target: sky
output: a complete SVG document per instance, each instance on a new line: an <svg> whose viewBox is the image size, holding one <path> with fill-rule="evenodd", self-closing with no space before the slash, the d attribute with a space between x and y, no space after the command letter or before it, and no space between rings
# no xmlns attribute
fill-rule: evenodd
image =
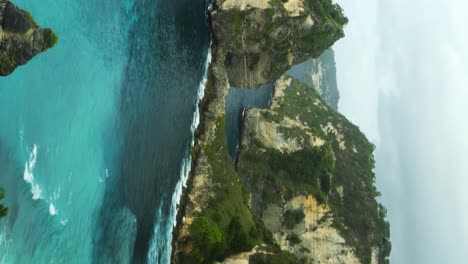
<svg viewBox="0 0 468 264"><path fill-rule="evenodd" d="M468 189L468 126L468 21L468 1L456 0L439 1L435 0L338 0L350 21L345 30L346 37L334 45L337 63L338 80L341 96L339 110L361 129L376 146L376 164L377 186L382 193L381 202L387 207L391 230L392 251L391 262L399 264L468 263Z"/></svg>

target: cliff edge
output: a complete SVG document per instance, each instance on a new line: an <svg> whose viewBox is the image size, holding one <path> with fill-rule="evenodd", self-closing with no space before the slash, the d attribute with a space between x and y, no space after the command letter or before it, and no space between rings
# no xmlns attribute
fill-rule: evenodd
<svg viewBox="0 0 468 264"><path fill-rule="evenodd" d="M231 85L238 88L257 88L261 85L277 79L293 65L303 62L312 57L317 57L337 40L344 37L343 26L349 21L343 16L341 8L330 1L290 0L213 0L212 21L213 38L226 54L225 66Z"/></svg>
<svg viewBox="0 0 468 264"><path fill-rule="evenodd" d="M40 53L54 46L58 39L55 33L50 29L40 28L33 18L30 13L24 10L20 9L12 3L6 0L0 0L0 76L5 76L10 74L19 66L25 64L35 56Z"/></svg>

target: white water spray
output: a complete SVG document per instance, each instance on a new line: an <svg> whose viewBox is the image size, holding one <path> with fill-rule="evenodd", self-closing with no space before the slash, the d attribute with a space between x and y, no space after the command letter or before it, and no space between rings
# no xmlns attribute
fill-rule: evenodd
<svg viewBox="0 0 468 264"><path fill-rule="evenodd" d="M176 186L172 196L171 205L169 216L170 221L167 221L166 228L162 228L164 220L162 216L162 203L159 207L156 217L156 223L154 229L153 235L147 257L147 263L170 263L170 261L172 250L172 233L177 221L178 206L180 202L183 192L183 188L186 187L187 182L191 168L191 161L190 149L194 146L195 142L194 134L200 123L200 117L199 104L205 94L205 89L207 81L207 75L209 66L211 62L211 49L209 47L203 71L203 78L199 85L197 95L194 104L196 106L191 127L191 138L192 138L190 147L186 153L186 157L183 159L180 174L180 179ZM158 251L158 249L162 249L162 251ZM165 231L164 235L161 233Z"/></svg>

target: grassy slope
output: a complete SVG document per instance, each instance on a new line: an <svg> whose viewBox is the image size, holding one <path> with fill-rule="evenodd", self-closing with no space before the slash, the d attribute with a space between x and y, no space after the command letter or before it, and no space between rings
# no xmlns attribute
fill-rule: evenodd
<svg viewBox="0 0 468 264"><path fill-rule="evenodd" d="M206 146L204 150L208 158L209 163L213 172L211 179L211 191L215 193L215 197L210 200L205 206L201 214L197 218L191 228L192 236L195 242L192 252L188 255L183 257L183 263L209 263L214 260L221 260L226 256L240 252L251 250L254 246L264 240L263 234L261 226L257 229L257 224L248 207L248 196L230 158L225 133L225 116L217 120L215 140Z"/></svg>

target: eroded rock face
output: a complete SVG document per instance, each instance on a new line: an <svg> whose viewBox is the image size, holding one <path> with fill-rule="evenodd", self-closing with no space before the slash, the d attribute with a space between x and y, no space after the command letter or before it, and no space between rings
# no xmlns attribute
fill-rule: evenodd
<svg viewBox="0 0 468 264"><path fill-rule="evenodd" d="M19 66L25 64L35 56L40 53L54 46L57 41L57 37L51 29L44 29L39 27L28 12L19 8L7 0L0 0L0 76L5 76L10 74Z"/></svg>
<svg viewBox="0 0 468 264"><path fill-rule="evenodd" d="M289 76L280 76L294 64L302 62L311 57L317 57L343 35L342 27L347 21L343 16L339 7L326 0L214 0L211 15L213 38L212 52L213 58L209 70L205 96L200 105L201 123L196 132L195 146L192 151L192 164L191 173L179 210L177 225L174 232L172 263L212 263L220 259L227 263L299 263L300 258L309 257L301 246L296 249L282 246L280 234L286 233L282 222L288 202L294 197L307 194L291 192L280 186L272 186L268 177L259 177L256 182L250 180L251 172L262 167L251 166L256 160L274 152L275 158L279 161L299 152L308 157L309 153L323 157L316 160L334 167L333 152L326 142L342 134L340 126L328 133L329 126L323 129L302 118L302 114L308 114L308 105L292 104L300 110L296 115L286 115L279 112L291 97L286 95L290 92L293 81ZM244 135L242 139L243 151L236 169L229 155L225 132L225 98L231 86L242 88L256 88L267 82L276 83L274 100L269 110L247 110ZM334 228L329 233L307 241L316 241L323 236L333 237L333 245L341 246L344 240ZM325 103L317 98L310 102L314 108L322 109L322 114L332 113ZM245 145L256 145L251 165L245 162ZM346 260L355 259L352 248L345 245L346 256L340 254L335 259L342 257ZM318 182L329 187L332 175L327 171ZM299 97L308 93L310 88L297 90ZM273 206L271 211L265 211L265 204ZM274 116L264 118L265 112ZM281 243L281 248L276 248L275 243ZM319 261L326 263L321 254ZM280 113L281 120L274 118ZM249 130L257 135L250 135Z"/></svg>
<svg viewBox="0 0 468 264"><path fill-rule="evenodd" d="M249 207L256 216L260 218L270 232L281 249L294 255L304 263L385 263L385 256L380 255L388 245L388 227L381 209L375 198L374 176L372 172L372 146L359 129L325 103L315 92L304 84L287 75L283 75L275 82L275 91L271 105L268 109L248 109L245 114L237 170L250 194ZM364 229L362 222L368 222Z"/></svg>
<svg viewBox="0 0 468 264"><path fill-rule="evenodd" d="M270 226L280 226L282 229L272 231L275 238L282 249L293 253L301 259L308 259L310 263L324 263L337 264L342 263L353 264L357 264L361 263L354 253L353 248L346 244L345 240L333 226L333 215L330 208L324 204L319 204L313 196L300 195L293 198L279 207L278 213L269 214L263 213L263 221L275 223ZM295 225L290 229L282 227L282 222L284 218L284 213L288 210L298 210L304 212L304 219ZM298 240L294 243L290 241L292 236L297 236ZM275 207L275 205L268 205L267 210Z"/></svg>
<svg viewBox="0 0 468 264"><path fill-rule="evenodd" d="M218 0L213 2L212 22L214 38L227 53L225 64L231 85L240 88L256 88L263 84L276 79L293 65L303 62L311 57L317 57L336 41L344 36L343 26L348 20L342 15L340 7L334 5L323 7L327 1L292 0L287 1L277 0Z"/></svg>
<svg viewBox="0 0 468 264"><path fill-rule="evenodd" d="M251 194L251 209L258 216L273 235L274 239L282 249L292 253L299 259L307 259L307 263L360 263L352 248L346 244L345 240L333 226L333 215L330 207L325 204L319 204L315 198L305 190L303 195L280 185L274 185L263 172L255 173L258 169L250 163L250 157L251 149L259 148L259 152L266 154L275 151L285 155L290 155L307 148L321 148L328 140L323 131L312 128L311 124L300 118L301 112L297 112L297 116L289 112L285 114L284 107L294 102L289 101L290 97L295 96L301 97L301 93L308 91L296 89L292 92L293 81L292 77L284 75L275 82L275 92L272 103L269 109L251 109L246 112L244 122L238 168L239 174L247 184ZM288 228L284 226L285 213L289 210L304 213L303 219ZM326 112L330 111L321 100L315 98L309 102L310 109L303 108L305 113L309 113L313 110ZM274 200L268 195L268 188L279 194ZM254 177L248 176L258 174L262 179L261 183ZM258 162L268 164L268 159ZM291 177L286 173L283 177ZM294 181L300 185L302 181ZM295 241L290 241L293 236ZM307 162L306 158L302 162Z"/></svg>

